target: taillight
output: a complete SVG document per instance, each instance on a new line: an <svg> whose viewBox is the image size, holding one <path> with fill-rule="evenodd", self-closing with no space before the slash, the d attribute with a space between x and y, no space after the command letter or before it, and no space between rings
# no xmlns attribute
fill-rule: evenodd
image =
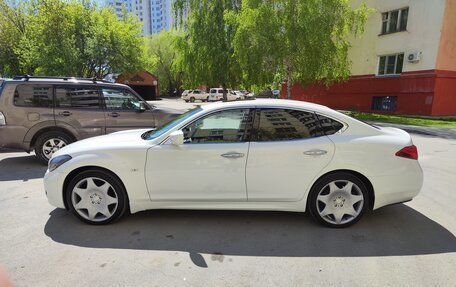
<svg viewBox="0 0 456 287"><path fill-rule="evenodd" d="M397 156L406 158L411 159L418 160L418 153L417 149L415 145L411 145L403 148L397 152L396 153L395 155Z"/></svg>

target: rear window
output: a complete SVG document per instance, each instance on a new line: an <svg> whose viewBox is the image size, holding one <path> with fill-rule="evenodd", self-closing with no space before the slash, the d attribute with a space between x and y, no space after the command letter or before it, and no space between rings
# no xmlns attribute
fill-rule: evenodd
<svg viewBox="0 0 456 287"><path fill-rule="evenodd" d="M48 85L26 85L22 84L17 86L14 93L14 97L13 101L15 106L36 107L52 107L53 101L53 90L52 86Z"/></svg>
<svg viewBox="0 0 456 287"><path fill-rule="evenodd" d="M317 115L321 127L323 132L327 135L331 135L336 133L341 130L344 126L345 125L335 120L325 116L321 115Z"/></svg>
<svg viewBox="0 0 456 287"><path fill-rule="evenodd" d="M66 108L89 109L97 109L101 108L100 104L99 89L95 87L87 86L83 86L79 87L56 87L56 108Z"/></svg>
<svg viewBox="0 0 456 287"><path fill-rule="evenodd" d="M3 89L4 83L4 81L0 79L0 97Z"/></svg>

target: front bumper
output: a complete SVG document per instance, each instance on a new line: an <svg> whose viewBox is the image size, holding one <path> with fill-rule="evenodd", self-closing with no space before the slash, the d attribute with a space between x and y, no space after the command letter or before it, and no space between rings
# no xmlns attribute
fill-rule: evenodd
<svg viewBox="0 0 456 287"><path fill-rule="evenodd" d="M60 208L65 208L63 197L63 187L65 178L65 174L54 171L50 173L48 169L44 177L44 185L47 198L49 203L54 206Z"/></svg>

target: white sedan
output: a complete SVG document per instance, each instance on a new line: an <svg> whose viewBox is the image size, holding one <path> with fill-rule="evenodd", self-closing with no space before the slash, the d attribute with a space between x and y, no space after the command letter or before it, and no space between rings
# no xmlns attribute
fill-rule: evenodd
<svg viewBox="0 0 456 287"><path fill-rule="evenodd" d="M308 211L317 222L332 227L344 227L356 223L366 211L410 200L417 195L422 186L423 176L418 160L418 153L408 133L399 129L377 127L366 124L326 107L305 102L269 99L224 103L216 103L195 108L156 130L129 130L79 141L61 149L52 156L44 181L46 194L50 203L56 207L69 209L82 221L93 224L105 224L117 219L127 212L135 213L146 209L204 209Z"/></svg>

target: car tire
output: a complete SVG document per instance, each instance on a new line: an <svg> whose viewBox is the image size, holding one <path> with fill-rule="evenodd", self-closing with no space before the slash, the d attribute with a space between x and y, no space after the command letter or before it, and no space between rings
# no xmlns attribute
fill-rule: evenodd
<svg viewBox="0 0 456 287"><path fill-rule="evenodd" d="M52 132L48 132L44 133L38 137L35 143L34 147L36 156L42 163L47 164L50 159L55 152L61 148L73 142L73 140L68 134L61 132L56 131Z"/></svg>
<svg viewBox="0 0 456 287"><path fill-rule="evenodd" d="M184 101L187 103L190 101L186 100Z"/></svg>
<svg viewBox="0 0 456 287"><path fill-rule="evenodd" d="M206 102L209 102L209 95L206 99Z"/></svg>
<svg viewBox="0 0 456 287"><path fill-rule="evenodd" d="M313 219L322 225L334 228L341 228L350 226L359 221L368 208L369 202L369 193L367 188L363 181L353 174L345 172L338 172L324 176L315 183L310 192L308 199L308 209Z"/></svg>
<svg viewBox="0 0 456 287"><path fill-rule="evenodd" d="M195 102L195 98L193 97L191 97L190 100L191 103Z"/></svg>
<svg viewBox="0 0 456 287"><path fill-rule="evenodd" d="M72 179L66 189L66 197L67 205L76 217L83 222L95 225L102 225L110 223L122 217L128 211L128 198L124 187L120 180L114 175L107 171L95 169L83 171Z"/></svg>

